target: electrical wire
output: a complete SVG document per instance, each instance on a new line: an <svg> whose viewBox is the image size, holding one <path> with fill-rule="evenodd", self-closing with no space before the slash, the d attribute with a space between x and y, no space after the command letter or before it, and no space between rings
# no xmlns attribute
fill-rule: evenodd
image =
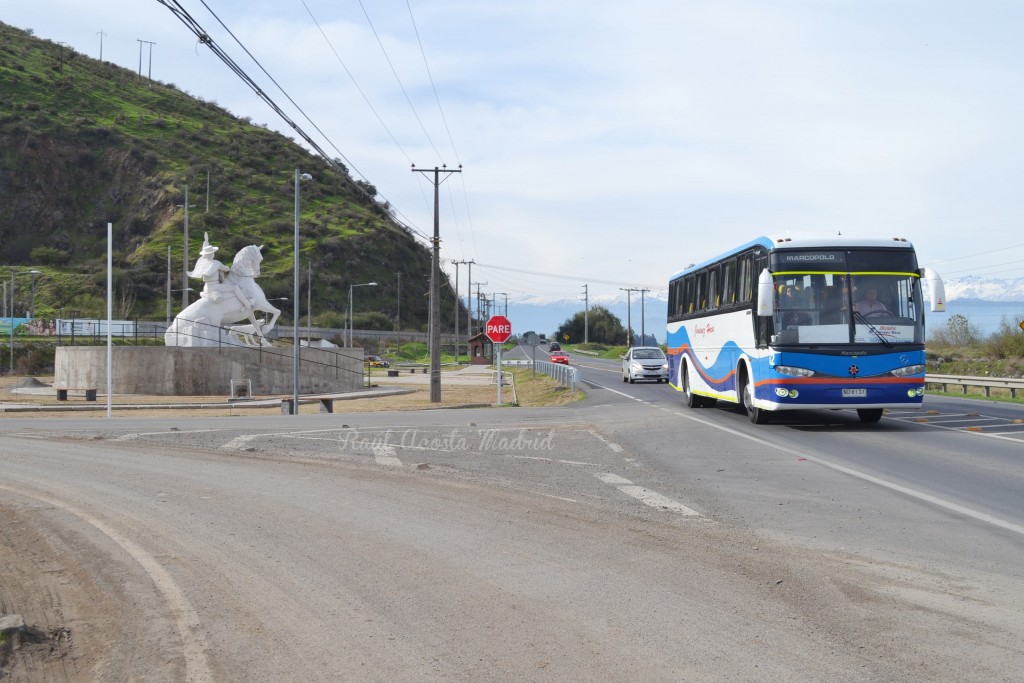
<svg viewBox="0 0 1024 683"><path fill-rule="evenodd" d="M196 35L200 43L205 45L261 99L285 121L322 159L325 163L350 180L349 170L345 168L332 157L283 110L216 42L202 26L183 8L178 0L156 0L167 8L190 30ZM306 114L302 108L296 103L209 6L205 0L199 1L239 46L303 116L346 162L350 168L369 184L369 180L344 155ZM405 230L429 244L432 239L416 228L406 218ZM354 187L372 201L377 201L362 186L353 182ZM402 215L386 198L378 193L395 214Z"/></svg>
<svg viewBox="0 0 1024 683"><path fill-rule="evenodd" d="M300 0L312 20L321 34L337 60L363 99L382 127L408 162L412 165L413 161L388 127L367 96L341 57L319 22L313 14L305 0Z"/></svg>
<svg viewBox="0 0 1024 683"><path fill-rule="evenodd" d="M438 150L422 121L405 88L398 74L362 1L363 0L359 0L359 4L383 54L407 102L429 143L433 149L438 159L444 162L444 158Z"/></svg>

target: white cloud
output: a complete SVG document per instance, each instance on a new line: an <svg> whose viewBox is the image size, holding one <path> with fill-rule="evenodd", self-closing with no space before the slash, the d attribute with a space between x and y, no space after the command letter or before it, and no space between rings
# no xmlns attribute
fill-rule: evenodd
<svg viewBox="0 0 1024 683"><path fill-rule="evenodd" d="M788 229L901 234L914 240L923 261L946 261L963 274L1014 253L947 261L1013 244L1020 256L1021 182L1022 49L1015 32L1024 8L1009 2L812 0L695 2L502 2L442 0L410 4L459 158L451 149L404 0L385 0L365 5L417 112L413 115L359 7L306 0L356 81L402 147L394 145L297 0L235 2L217 3L220 16L363 174L424 233L432 229L432 191L408 166L465 163L464 173L441 204L445 256L565 275L565 280L544 281L481 269L473 273L540 296L554 296L590 279L657 285L681 266L763 233ZM159 3L117 0L90 5L64 0L39 0L6 8L3 20L97 57L102 28L106 59L137 69L140 38L153 41L153 76L277 129L282 124ZM282 105L286 104L195 0L182 3Z"/></svg>

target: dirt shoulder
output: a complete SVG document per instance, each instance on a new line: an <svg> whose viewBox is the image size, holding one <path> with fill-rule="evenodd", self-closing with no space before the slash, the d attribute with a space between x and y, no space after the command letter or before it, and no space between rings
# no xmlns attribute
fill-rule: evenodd
<svg viewBox="0 0 1024 683"><path fill-rule="evenodd" d="M443 373L440 402L430 401L429 377L422 375L395 378L371 377L371 386L356 399L336 394L332 409L336 413L417 410L465 407L481 408L497 406L497 388L487 373L457 377L453 373ZM88 402L81 393L70 392L68 401L57 401L52 376L22 377L0 377L0 417L73 417L106 416L106 396L99 396L97 402ZM154 417L175 415L198 416L281 415L280 404L274 401L230 401L224 396L165 396L133 394L113 396L113 412L120 417ZM585 397L581 391L571 392L560 387L549 377L518 369L512 372L514 382L503 386L503 405L539 406L560 405L577 401ZM315 414L320 412L319 402L300 402L300 414ZM13 411L4 409L15 406L41 407L46 410Z"/></svg>

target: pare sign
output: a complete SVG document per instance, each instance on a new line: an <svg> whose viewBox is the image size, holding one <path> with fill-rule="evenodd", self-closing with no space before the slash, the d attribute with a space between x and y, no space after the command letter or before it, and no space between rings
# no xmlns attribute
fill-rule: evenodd
<svg viewBox="0 0 1024 683"><path fill-rule="evenodd" d="M485 332L486 336L494 343L503 343L511 337L512 333L512 326L510 321L505 316L497 315L490 318L486 323Z"/></svg>

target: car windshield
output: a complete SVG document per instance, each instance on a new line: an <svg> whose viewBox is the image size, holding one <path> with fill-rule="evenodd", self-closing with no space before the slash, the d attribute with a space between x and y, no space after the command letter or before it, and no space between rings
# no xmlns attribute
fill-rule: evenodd
<svg viewBox="0 0 1024 683"><path fill-rule="evenodd" d="M636 349L633 353L633 359L663 359L665 354L659 349Z"/></svg>

